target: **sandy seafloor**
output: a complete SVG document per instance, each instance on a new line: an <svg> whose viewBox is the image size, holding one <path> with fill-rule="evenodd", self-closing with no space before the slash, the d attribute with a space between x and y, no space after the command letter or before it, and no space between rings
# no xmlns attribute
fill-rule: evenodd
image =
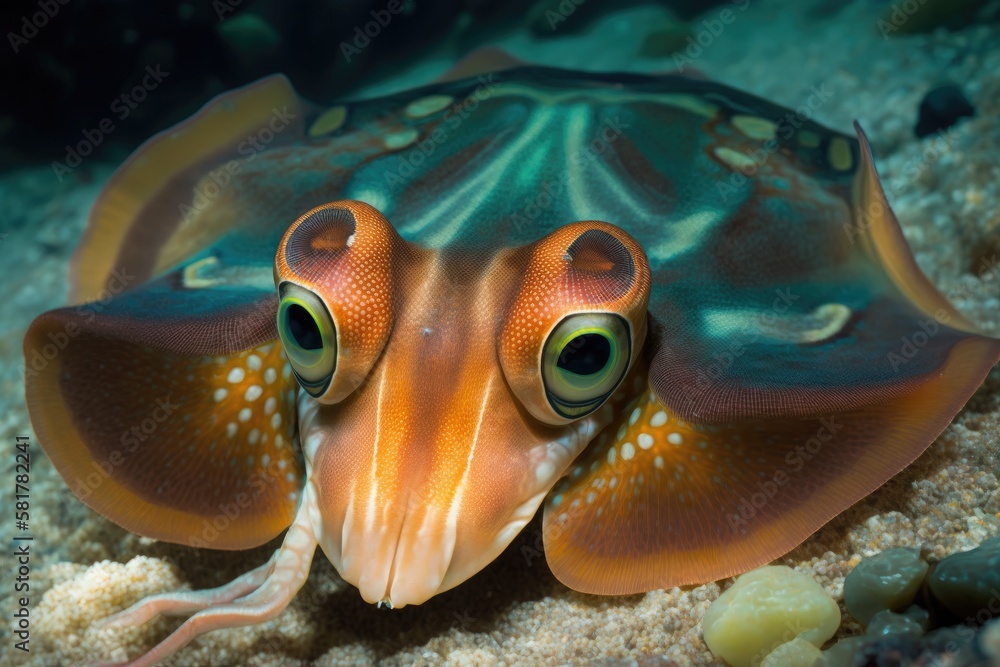
<svg viewBox="0 0 1000 667"><path fill-rule="evenodd" d="M870 134L882 178L897 185L890 198L923 270L973 320L1000 336L1000 274L977 279L982 260L1000 254L1000 32L997 25L885 40L876 28L881 3L855 3L820 20L807 14L815 3L763 0L751 3L699 57L695 66L711 77L792 107L804 102L812 86L826 86L831 95L815 116L820 122L847 132L857 118ZM168 663L176 665L432 665L617 665L720 665L704 647L698 621L720 591L720 584L615 599L573 593L555 580L542 560L521 555L540 535L537 519L496 562L470 581L420 607L391 611L368 606L319 553L305 588L279 618L262 626L215 632L196 641ZM31 531L34 535L31 589L32 630L30 655L14 650L4 621L0 665L76 665L100 657L121 659L138 651L176 626L176 620L158 620L138 630L115 634L88 628L91 622L148 593L187 587L198 589L223 584L264 561L278 542L244 553L206 551L160 543L132 535L90 511L73 497L36 445L31 484ZM895 546L923 546L933 558L969 548L1000 531L997 470L1000 463L1000 372L995 370L957 418L919 460L871 496L849 509L780 561L814 576L841 604L843 578L862 557ZM4 235L0 249L7 285L0 303L0 429L6 509L13 490L14 436L32 432L23 405L20 341L31 318L65 300L67 263L94 198L114 165L94 163L60 184L45 166L0 175ZM636 57L643 33L658 27L662 10L649 6L606 18L579 35L537 41L520 32L499 39L522 58L570 67L653 71L671 68L671 60ZM956 126L950 148L932 160L923 157L934 138L916 140L912 133L919 102L926 90L944 81L961 83L978 114ZM0 560L0 613L8 620L15 606L9 581L15 565L7 548ZM410 83L430 79L445 65L431 61L406 74ZM11 545L13 516L3 516L0 526L5 545ZM856 623L845 619L840 635L859 632ZM371 90L402 87L398 81Z"/></svg>

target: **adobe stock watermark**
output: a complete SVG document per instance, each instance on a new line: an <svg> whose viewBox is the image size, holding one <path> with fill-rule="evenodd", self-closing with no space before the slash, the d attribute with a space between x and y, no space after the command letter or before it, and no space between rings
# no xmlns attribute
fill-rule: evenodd
<svg viewBox="0 0 1000 667"><path fill-rule="evenodd" d="M548 29L554 33L559 24L567 20L586 0L561 0L560 4L554 9L546 9L544 13L544 17L548 24Z"/></svg>
<svg viewBox="0 0 1000 667"><path fill-rule="evenodd" d="M231 184L234 177L241 173L244 167L251 162L274 141L277 136L291 125L292 121L297 118L297 114L289 112L286 105L280 110L275 107L268 121L253 134L249 134L237 145L236 152L243 158L232 160L212 170L200 180L194 191L191 203L181 202L177 207L185 223L191 222L196 215L202 212Z"/></svg>
<svg viewBox="0 0 1000 667"><path fill-rule="evenodd" d="M115 131L116 126L111 116L103 118L94 128L82 130L83 139L72 146L65 145L65 156L63 162L53 161L51 166L59 182L62 182L64 176L70 173L103 142L108 135ZM109 108L114 117L121 121L126 120L134 109L147 98L148 94L157 88L170 73L161 70L161 65L148 66L144 69L146 73L141 82L112 101Z"/></svg>
<svg viewBox="0 0 1000 667"><path fill-rule="evenodd" d="M292 473L285 468L286 462L280 459L269 461L267 465L249 472L244 489L236 491L226 500L218 503L215 517L202 519L200 532L189 539L190 546L208 548L239 519L246 510L253 506L274 482L280 478L286 478Z"/></svg>
<svg viewBox="0 0 1000 667"><path fill-rule="evenodd" d="M243 4L243 0L213 0L212 7L216 14L218 20L221 22L225 20L228 14L232 14L239 6Z"/></svg>
<svg viewBox="0 0 1000 667"><path fill-rule="evenodd" d="M925 145L919 154L907 160L900 171L900 175L889 183L887 190L895 196L900 195L945 154L950 151L957 137L955 127L939 130L936 137ZM875 198L865 206L858 206L852 220L844 223L842 227L850 242L855 243L857 237L866 233L878 221L882 220L887 213L885 206L880 198Z"/></svg>
<svg viewBox="0 0 1000 667"><path fill-rule="evenodd" d="M473 632L473 625L479 620L472 616L467 609L461 612L457 611L453 611L452 616L455 620L458 627L467 632ZM502 649L501 641L494 635L495 630L490 632L482 633L486 635L493 643L497 649Z"/></svg>
<svg viewBox="0 0 1000 667"><path fill-rule="evenodd" d="M968 299L974 297L978 293L985 288L987 284L996 281L1000 282L1000 267L996 254L988 258L982 258L979 268L971 283L964 283L957 287L949 291L947 297L952 302Z"/></svg>
<svg viewBox="0 0 1000 667"><path fill-rule="evenodd" d="M593 507L592 503L605 488L612 493L611 500L613 504L616 485L635 474L634 464L627 457L608 454L599 454L596 460L589 462L589 473L601 472L596 476L589 479L589 485L585 484L588 467L583 458L587 451L603 452L609 443L615 440L616 436L612 428L617 427L617 442L622 442L629 423L609 418L606 422L600 420L594 424L594 437L584 441L588 429L584 428L576 432L576 436L582 440L577 457L571 461L561 477L550 489L550 493L554 494L546 511L558 509L558 514L554 510L547 529L535 528L532 537L519 547L519 551L527 567L532 567L535 561L544 557L544 547L547 533L550 539L557 539L564 533L580 525L579 520L587 518ZM639 399L635 399L621 413L627 417L635 409ZM636 478L638 485L645 481L641 470ZM573 496L571 500L565 496Z"/></svg>
<svg viewBox="0 0 1000 667"><path fill-rule="evenodd" d="M950 322L951 316L945 309L938 309L933 316L917 322L918 328L908 336L904 336L900 338L901 343L898 349L887 353L886 358L893 370L898 372L901 366L908 364L941 330L941 325Z"/></svg>
<svg viewBox="0 0 1000 667"><path fill-rule="evenodd" d="M897 372L911 361L940 333L942 325L948 325L953 316L945 309L937 309L933 315L916 322L917 326L913 332L900 338L900 345L887 353L886 358L893 370ZM951 302L971 297L988 283L1000 278L1000 268L996 256L983 259L973 285L963 285L950 291L947 297Z"/></svg>
<svg viewBox="0 0 1000 667"><path fill-rule="evenodd" d="M452 104L428 136L398 154L395 165L384 172L384 182L391 192L395 192L397 188L417 173L417 169L429 158L459 129L469 116L478 110L482 102L487 101L503 83L494 81L494 73L478 76L478 84L474 91L463 99Z"/></svg>
<svg viewBox="0 0 1000 667"><path fill-rule="evenodd" d="M731 530L735 533L744 531L749 522L755 519L760 511L779 493L780 489L790 482L794 475L800 472L807 463L817 456L824 447L833 440L844 425L837 422L835 415L818 418L820 426L812 436L785 454L784 460L785 466L774 471L769 480L765 478L756 482L757 491L740 498L735 512L727 515L727 521Z"/></svg>
<svg viewBox="0 0 1000 667"><path fill-rule="evenodd" d="M810 634L815 633L816 629L812 624L807 625L803 623L801 619L797 618L785 620L784 625L785 629L780 638L777 639L768 646L755 653L751 658L749 664L755 667L760 667L768 656L780 646L794 640L804 634ZM816 664L821 664L825 661L819 660Z"/></svg>
<svg viewBox="0 0 1000 667"><path fill-rule="evenodd" d="M91 461L92 471L84 477L78 476L72 487L74 494L80 499L84 501L113 474L115 470L124 464L128 458L138 450L141 444L147 441L160 427L181 405L172 403L169 395L164 398L156 399L153 408L147 416L121 434L119 442L120 447L112 450L105 459Z"/></svg>
<svg viewBox="0 0 1000 667"><path fill-rule="evenodd" d="M983 607L979 608L975 614L967 616L962 623L951 626L955 633L957 641L950 640L945 643L944 649L949 657L968 657L967 651L973 647L977 634L977 629L991 622L1000 622L994 619L1000 619L1000 590L991 587L990 596ZM928 663L929 667L946 667L953 664L975 664L967 663L945 662L935 657L933 662Z"/></svg>
<svg viewBox="0 0 1000 667"><path fill-rule="evenodd" d="M727 344L711 355L712 362L696 371L694 380L684 386L684 398L689 407L697 403L708 392L714 391L714 384L749 348L763 337L765 331L779 329L781 325L778 318L789 311L792 306L800 299L800 295L794 293L790 287L774 289L775 296L769 310L760 314L758 318L759 325L757 329L730 338Z"/></svg>
<svg viewBox="0 0 1000 667"><path fill-rule="evenodd" d="M49 21L57 16L62 6L69 4L70 0L39 0L36 4L40 11L22 16L18 32L8 31L7 37L14 54L18 54L21 48L37 35L41 29L48 25Z"/></svg>
<svg viewBox="0 0 1000 667"><path fill-rule="evenodd" d="M550 539L557 540L566 532L572 529L578 522L571 520L585 511L585 506L576 498L565 511L560 512L559 518L554 518L549 527ZM521 545L519 550L527 568L533 567L536 560L544 560L545 528L539 528L534 531L533 539Z"/></svg>
<svg viewBox="0 0 1000 667"><path fill-rule="evenodd" d="M951 150L956 139L956 128L953 126L946 129L939 129L936 137L923 148L918 156L911 157L904 165L900 172L899 178L892 180L889 189L894 196L900 194L904 191L945 154Z"/></svg>
<svg viewBox="0 0 1000 667"><path fill-rule="evenodd" d="M34 348L26 358L23 373L25 379L36 377L68 346L71 340L81 333L81 325L74 321L66 322L62 331L48 332L48 341L39 348ZM110 304L114 297L126 289L136 277L123 267L113 271L97 299L76 307L76 315L82 319L83 324L89 323Z"/></svg>
<svg viewBox="0 0 1000 667"><path fill-rule="evenodd" d="M380 10L371 10L370 14L373 20L361 25L355 25L352 42L342 41L339 46L342 54L348 63L370 45L372 40L377 38L396 16L404 12L405 6L402 0L389 0L385 8Z"/></svg>
<svg viewBox="0 0 1000 667"><path fill-rule="evenodd" d="M739 188L743 187L771 157L780 150L781 146L777 137L787 140L791 139L795 132L814 116L817 111L832 97L833 93L827 89L825 83L810 87L810 93L805 102L792 111L788 111L775 124L775 137L763 143L759 148L743 154L746 159L730 176L727 180L720 180L715 184L723 202L727 202L731 195L738 193Z"/></svg>
<svg viewBox="0 0 1000 667"><path fill-rule="evenodd" d="M891 33L895 32L902 28L909 20L912 16L916 14L922 6L926 4L927 0L906 0L893 4L888 20L880 19L875 23L884 40L888 40Z"/></svg>
<svg viewBox="0 0 1000 667"><path fill-rule="evenodd" d="M567 186L571 178L589 169L598 159L631 125L622 121L620 115L613 118L603 118L598 131L587 145L587 150L574 154L571 158L571 167L567 168L555 179L546 181L540 184L534 197L523 200L521 208L507 219L518 232L539 218L543 212L550 208Z"/></svg>
<svg viewBox="0 0 1000 667"><path fill-rule="evenodd" d="M720 11L715 17L702 20L697 33L687 36L687 47L682 51L673 52L672 60L678 72L683 73L685 67L693 66L695 61L703 55L706 49L710 48L722 34L728 26L735 22L738 15L731 9L727 8ZM732 4L737 7L740 13L744 12L750 5L750 0L731 0Z"/></svg>

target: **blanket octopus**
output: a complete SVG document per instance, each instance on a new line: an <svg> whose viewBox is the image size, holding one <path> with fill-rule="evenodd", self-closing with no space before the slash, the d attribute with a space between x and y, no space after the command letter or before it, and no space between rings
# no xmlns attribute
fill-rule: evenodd
<svg viewBox="0 0 1000 667"><path fill-rule="evenodd" d="M418 604L467 580L493 560L543 505L544 553L554 576L578 592L617 596L727 578L778 558L917 458L955 416L1000 357L1000 344L959 313L919 270L884 195L867 141L830 130L797 113L718 83L676 75L598 74L524 65L490 72L463 72L411 91L323 108L300 98L283 76L272 76L213 100L194 117L148 140L114 174L97 201L72 266L72 305L39 315L24 338L27 404L38 439L69 487L90 507L134 533L179 544L234 550L259 546L287 530L271 560L220 589L148 597L112 618L119 625L141 624L159 614L190 616L178 629L130 665L153 665L204 632L274 619L305 583L316 546L366 601L395 608Z"/></svg>

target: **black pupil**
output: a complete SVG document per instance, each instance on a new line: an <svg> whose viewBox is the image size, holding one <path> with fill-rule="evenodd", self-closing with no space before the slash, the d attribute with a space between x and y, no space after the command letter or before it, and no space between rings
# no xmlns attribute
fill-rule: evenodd
<svg viewBox="0 0 1000 667"><path fill-rule="evenodd" d="M296 343L302 348L308 350L321 349L323 345L321 333L315 320L306 309L297 304L293 304L286 310L286 317L289 330Z"/></svg>
<svg viewBox="0 0 1000 667"><path fill-rule="evenodd" d="M573 338L564 348L560 354L556 365L566 371L579 375L590 375L603 371L611 356L611 348L609 340L600 334L588 333Z"/></svg>

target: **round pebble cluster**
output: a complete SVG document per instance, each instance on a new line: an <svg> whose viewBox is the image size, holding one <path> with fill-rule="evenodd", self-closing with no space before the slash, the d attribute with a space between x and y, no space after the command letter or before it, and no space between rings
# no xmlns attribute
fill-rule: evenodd
<svg viewBox="0 0 1000 667"><path fill-rule="evenodd" d="M785 656L779 664L788 665L784 660L801 655L806 656L818 654L817 648L834 635L841 622L840 609L826 591L810 577L787 566L764 566L744 574L712 604L702 620L702 628L706 643L711 651L734 667L755 667L781 646L780 656ZM790 642L795 642L791 647L783 647Z"/></svg>
<svg viewBox="0 0 1000 667"><path fill-rule="evenodd" d="M844 584L844 598L848 611L865 626L865 635L841 640L823 654L823 667L858 667L869 665L947 664L954 667L1000 664L1000 537L995 537L968 551L957 553L931 565L925 562L916 549L900 548L890 549L861 561L847 577ZM888 663L889 656L896 656L904 662Z"/></svg>
<svg viewBox="0 0 1000 667"><path fill-rule="evenodd" d="M930 566L915 548L893 548L861 561L845 579L843 593L848 612L865 627L865 634L838 641L822 652L819 647L834 635L840 623L840 609L826 591L810 577L785 566L767 566L743 575L711 605L701 624L708 649L732 667L902 667L935 664L963 667L1000 664L1000 536L969 551L956 553Z"/></svg>

